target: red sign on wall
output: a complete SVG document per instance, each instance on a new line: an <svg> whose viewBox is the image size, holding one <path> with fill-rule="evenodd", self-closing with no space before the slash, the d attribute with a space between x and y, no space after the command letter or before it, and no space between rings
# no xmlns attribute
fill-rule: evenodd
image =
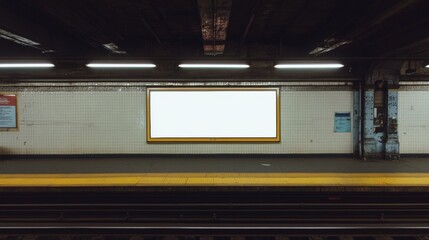
<svg viewBox="0 0 429 240"><path fill-rule="evenodd" d="M16 129L17 127L17 95L15 94L0 94L0 129Z"/></svg>

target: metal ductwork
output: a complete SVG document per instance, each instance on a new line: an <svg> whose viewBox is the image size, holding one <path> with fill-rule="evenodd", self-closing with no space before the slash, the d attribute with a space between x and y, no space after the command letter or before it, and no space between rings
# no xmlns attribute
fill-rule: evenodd
<svg viewBox="0 0 429 240"><path fill-rule="evenodd" d="M201 22L201 29L203 41L203 49L205 55L216 55L223 54L225 47L228 26L232 3L232 0L198 0L198 4Z"/></svg>

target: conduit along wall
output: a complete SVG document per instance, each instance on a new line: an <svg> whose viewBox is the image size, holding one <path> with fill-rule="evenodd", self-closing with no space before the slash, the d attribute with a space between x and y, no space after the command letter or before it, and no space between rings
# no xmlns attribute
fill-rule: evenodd
<svg viewBox="0 0 429 240"><path fill-rule="evenodd" d="M255 88L253 94L267 93L266 89L274 90L275 95L263 96L255 96L247 101L230 103L233 106L247 108L247 112L243 109L237 109L244 119L253 118L259 114L269 114L264 118L251 122L247 127L262 126L269 127L267 131L254 132L249 135L241 135L235 131L227 137L226 132L213 138L219 139L231 137L237 140L232 142L212 142L202 141L180 142L171 141L165 142L151 142L148 137L147 98L148 85L141 84L127 84L123 86L95 83L91 86L61 86L61 84L53 84L48 87L40 84L22 86L16 85L4 86L0 88L1 92L12 92L18 94L19 131L1 131L0 154L317 154L334 153L353 154L353 91L351 86L330 86L295 86L277 82L275 86L262 82L259 83L237 83L233 86L223 86L219 83L212 84L221 90L244 92L242 88ZM203 127L212 126L220 132L224 131L222 122L229 118L219 118L207 123ZM175 83L174 87L179 91L188 86ZM210 113L207 109L213 109L217 106L208 106L203 112ZM206 140L214 137L208 135L201 137ZM193 108L189 106L180 110L187 111ZM223 114L220 108L216 114ZM204 83L203 88L211 87ZM169 88L174 84L166 84ZM233 114L229 108L229 115ZM265 110L263 104L267 105ZM246 128L245 124L241 127Z"/></svg>

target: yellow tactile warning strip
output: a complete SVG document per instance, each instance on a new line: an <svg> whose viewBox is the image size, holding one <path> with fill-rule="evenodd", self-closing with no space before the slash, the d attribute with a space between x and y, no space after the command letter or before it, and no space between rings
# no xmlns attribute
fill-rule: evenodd
<svg viewBox="0 0 429 240"><path fill-rule="evenodd" d="M300 186L429 186L429 173L148 173L142 174L132 173L128 174L122 173L114 173L110 174L0 174L0 187L94 187L117 186L227 186L283 186L287 187Z"/></svg>

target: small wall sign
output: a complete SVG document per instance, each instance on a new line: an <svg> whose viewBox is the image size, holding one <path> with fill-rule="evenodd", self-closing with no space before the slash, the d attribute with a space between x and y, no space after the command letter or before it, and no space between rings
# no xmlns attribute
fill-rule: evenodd
<svg viewBox="0 0 429 240"><path fill-rule="evenodd" d="M0 130L14 130L18 129L17 118L17 94L14 94L0 93Z"/></svg>
<svg viewBox="0 0 429 240"><path fill-rule="evenodd" d="M351 113L349 112L335 112L334 123L334 132L351 132Z"/></svg>

